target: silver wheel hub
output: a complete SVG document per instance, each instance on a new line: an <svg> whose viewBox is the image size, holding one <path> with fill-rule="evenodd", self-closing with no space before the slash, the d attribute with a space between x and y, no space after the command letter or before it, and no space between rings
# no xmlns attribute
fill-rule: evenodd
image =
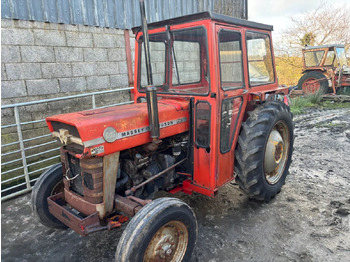
<svg viewBox="0 0 350 262"><path fill-rule="evenodd" d="M266 147L265 155L264 160L264 171L269 174L273 172L279 165L283 157L284 149L284 144L283 139L279 132L276 130L272 130L269 137Z"/></svg>

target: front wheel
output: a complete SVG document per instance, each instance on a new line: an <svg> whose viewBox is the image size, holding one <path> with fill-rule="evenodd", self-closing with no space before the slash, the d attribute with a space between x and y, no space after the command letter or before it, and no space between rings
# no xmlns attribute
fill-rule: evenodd
<svg viewBox="0 0 350 262"><path fill-rule="evenodd" d="M137 262L160 261L173 262L188 261L194 248L198 229L195 215L191 208L186 203L174 198L161 198L153 201L141 209L132 219L124 231L117 248L115 259L116 262L124 262L133 261Z"/></svg>
<svg viewBox="0 0 350 262"><path fill-rule="evenodd" d="M236 181L239 185L248 195L251 198L259 200L269 201L279 193L285 181L291 161L294 140L292 114L291 114L288 106L281 102L273 101L260 106L250 113L249 117L246 122L242 124L242 129L238 141L235 157L235 165Z"/></svg>
<svg viewBox="0 0 350 262"><path fill-rule="evenodd" d="M31 198L32 209L35 215L43 225L51 228L55 228L64 229L68 227L57 219L49 212L47 198L58 193L63 192L64 187L63 183L63 179L62 168L61 163L54 165L45 171L39 178L36 182L33 188Z"/></svg>

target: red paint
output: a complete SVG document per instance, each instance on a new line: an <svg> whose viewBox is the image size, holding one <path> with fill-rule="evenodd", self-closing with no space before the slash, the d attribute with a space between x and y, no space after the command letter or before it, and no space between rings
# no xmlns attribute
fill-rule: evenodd
<svg viewBox="0 0 350 262"><path fill-rule="evenodd" d="M245 38L247 31L260 32L269 35L272 44L271 32L253 28L233 25L209 19L170 25L170 30L176 30L195 27L204 27L207 33L208 55L208 61L204 56L205 50L201 50L202 60L209 65L210 84L205 77L205 65L201 69L201 78L200 83L182 86L186 88L193 88L209 86L209 95L188 95L179 93L169 94L158 94L162 99L158 104L160 122L187 117L187 122L160 129L160 139L184 132L189 131L189 99L194 97L194 103L201 101L207 102L211 105L210 145L208 149L194 146L194 162L192 179L184 181L182 186L171 190L172 193L182 191L190 194L194 191L209 196L214 197L219 187L234 179L234 153L241 125L246 116L246 110L254 110L255 104L264 101L266 93L287 92L288 89L278 87L273 50L272 48L273 69L275 77L274 82L258 86L250 87L248 76L247 50ZM145 97L145 93L137 89L139 70L138 64L140 58L138 54L141 47L136 40L135 52L134 97L135 104L60 115L47 118L48 125L52 132L51 121L58 121L76 126L83 142L102 137L105 127L113 126L118 132L149 126L146 103L136 103L139 97ZM225 91L221 88L218 41L218 32L222 29L239 32L242 37L242 53L244 80L244 88ZM236 113L238 120L235 133L234 133L232 146L229 152L221 153L220 146L221 106L224 98L242 97L240 105L242 111ZM119 140L112 143L103 143L104 153L99 155L109 154L151 142L148 132ZM161 32L165 32L165 27L149 30L150 34ZM254 94L259 94L261 101L254 100ZM169 79L172 79L172 70L169 70ZM142 35L141 31L137 36L137 40ZM90 148L85 151L89 153ZM130 72L128 63L128 71Z"/></svg>

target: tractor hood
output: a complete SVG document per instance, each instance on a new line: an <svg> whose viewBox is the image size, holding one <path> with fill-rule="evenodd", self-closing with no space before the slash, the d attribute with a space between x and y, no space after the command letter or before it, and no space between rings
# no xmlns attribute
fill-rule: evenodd
<svg viewBox="0 0 350 262"><path fill-rule="evenodd" d="M84 155L96 155L100 156L120 151L151 142L147 107L147 103L136 103L138 104L125 105L85 111L57 115L46 118L48 126L54 137L57 137L64 144L81 144L84 148ZM189 127L189 100L167 99L160 99L158 103L160 130L160 139L188 131Z"/></svg>

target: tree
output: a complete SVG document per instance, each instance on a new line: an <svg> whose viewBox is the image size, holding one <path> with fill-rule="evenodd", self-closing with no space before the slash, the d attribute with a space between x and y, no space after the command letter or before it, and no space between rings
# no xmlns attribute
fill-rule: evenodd
<svg viewBox="0 0 350 262"><path fill-rule="evenodd" d="M311 32L309 32L305 34L300 40L302 46L311 45L312 47L315 43L315 40L316 36Z"/></svg>
<svg viewBox="0 0 350 262"><path fill-rule="evenodd" d="M331 4L326 4L322 3L317 9L291 18L291 26L285 30L280 40L275 43L276 63L280 84L296 85L301 75L302 63L301 55L302 55L301 49L306 45L317 46L317 45L334 44L344 44L349 54L350 46L350 7L346 5L340 7L336 7L330 3Z"/></svg>
<svg viewBox="0 0 350 262"><path fill-rule="evenodd" d="M295 17L291 17L291 26L285 30L282 36L282 40L277 45L278 49L277 52L282 52L283 54L296 55L305 44L311 45L340 44L344 44L347 50L350 48L350 7L346 5L341 7L336 7L331 4L322 3L317 9Z"/></svg>

